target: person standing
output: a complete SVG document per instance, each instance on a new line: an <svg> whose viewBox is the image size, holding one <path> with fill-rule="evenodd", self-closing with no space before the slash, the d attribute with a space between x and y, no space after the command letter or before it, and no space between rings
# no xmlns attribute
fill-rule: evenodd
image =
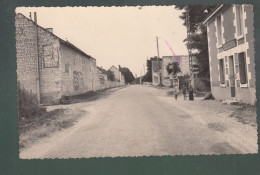
<svg viewBox="0 0 260 175"><path fill-rule="evenodd" d="M189 87L189 100L192 101L194 100L193 91L193 87L190 82Z"/></svg>
<svg viewBox="0 0 260 175"><path fill-rule="evenodd" d="M182 89L184 100L186 100L187 96L186 98L187 89L185 85L183 85Z"/></svg>
<svg viewBox="0 0 260 175"><path fill-rule="evenodd" d="M175 100L177 100L178 94L177 87L178 86L174 85L174 90Z"/></svg>

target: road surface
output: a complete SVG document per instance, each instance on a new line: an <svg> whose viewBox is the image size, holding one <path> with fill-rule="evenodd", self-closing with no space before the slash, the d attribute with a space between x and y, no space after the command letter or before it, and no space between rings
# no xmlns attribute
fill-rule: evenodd
<svg viewBox="0 0 260 175"><path fill-rule="evenodd" d="M114 89L112 93L107 97L96 101L67 105L76 110L79 108L87 111L86 116L82 118L72 127L57 133L51 137L42 140L20 153L20 158L24 159L39 158L74 158L132 156L147 156L154 155L158 156L165 155L188 155L211 154L226 154L257 153L257 141L256 128L239 123L232 118L210 117L201 117L199 112L187 109L180 102L177 106L173 97L168 97L166 91L152 87L137 85L132 85L124 88ZM223 130L214 129L214 124L222 123L220 126L225 125Z"/></svg>

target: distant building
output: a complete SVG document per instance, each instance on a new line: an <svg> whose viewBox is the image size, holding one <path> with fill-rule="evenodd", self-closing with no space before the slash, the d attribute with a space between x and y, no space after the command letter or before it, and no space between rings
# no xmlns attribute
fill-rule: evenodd
<svg viewBox="0 0 260 175"><path fill-rule="evenodd" d="M119 72L119 68L118 70L115 66L112 66L109 70L113 72L115 76L115 81L116 81L118 85L125 85L125 78L122 74L120 70Z"/></svg>
<svg viewBox="0 0 260 175"><path fill-rule="evenodd" d="M177 76L187 75L185 74L190 74L189 63L189 61L188 56L182 55L178 55L180 56L163 56L161 59L157 60L156 59L152 60L152 77L153 85L157 85L160 84L160 80L164 86L170 86L171 84L172 75L169 75L167 71L167 65L174 62L178 62L182 72L177 74L179 75Z"/></svg>
<svg viewBox="0 0 260 175"><path fill-rule="evenodd" d="M108 84L107 75L107 71L106 70L102 68L97 66L97 69L99 73L99 82L100 86L99 89L104 89L109 87Z"/></svg>
<svg viewBox="0 0 260 175"><path fill-rule="evenodd" d="M209 58L210 73L211 89L213 96L217 99L222 100L231 99L246 103L254 104L256 102L255 75L255 65L254 58L255 60L254 49L254 29L253 25L254 21L253 9L253 5L220 5L204 20L203 24L207 26L207 27Z"/></svg>
<svg viewBox="0 0 260 175"><path fill-rule="evenodd" d="M160 84L161 80L161 72L162 64L162 60L161 58L157 59L155 58L153 59L152 57L151 61L152 65L152 81L153 85L156 85Z"/></svg>

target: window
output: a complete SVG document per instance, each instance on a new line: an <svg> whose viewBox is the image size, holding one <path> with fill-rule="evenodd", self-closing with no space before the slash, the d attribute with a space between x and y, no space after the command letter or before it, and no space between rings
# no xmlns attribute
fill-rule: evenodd
<svg viewBox="0 0 260 175"><path fill-rule="evenodd" d="M65 73L69 73L69 63L68 63L66 64L65 65Z"/></svg>
<svg viewBox="0 0 260 175"><path fill-rule="evenodd" d="M224 67L224 63L223 59L221 59L219 60L219 64L220 78L220 82L221 84L225 84L225 78Z"/></svg>
<svg viewBox="0 0 260 175"><path fill-rule="evenodd" d="M104 84L105 82L104 78L100 78L100 84Z"/></svg>
<svg viewBox="0 0 260 175"><path fill-rule="evenodd" d="M243 13L242 9L242 5L236 5L236 14L237 28L237 36L243 35L243 15L242 11Z"/></svg>
<svg viewBox="0 0 260 175"><path fill-rule="evenodd" d="M222 43L222 30L221 19L221 15L217 16L217 38L218 36L217 42L218 40L218 45L221 45Z"/></svg>
<svg viewBox="0 0 260 175"><path fill-rule="evenodd" d="M247 82L247 73L246 66L245 53L243 52L238 54L239 66L240 84L241 83L242 84L246 84Z"/></svg>

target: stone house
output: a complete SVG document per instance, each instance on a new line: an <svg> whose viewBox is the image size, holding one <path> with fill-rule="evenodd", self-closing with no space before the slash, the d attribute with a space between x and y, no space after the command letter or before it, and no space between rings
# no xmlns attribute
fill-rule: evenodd
<svg viewBox="0 0 260 175"><path fill-rule="evenodd" d="M255 69L254 40L253 11L253 6L244 4L245 5L219 5L202 23L207 26L208 43L209 57L210 75L211 89L212 93L215 98L221 100L234 100L245 103L255 104L256 100Z"/></svg>
<svg viewBox="0 0 260 175"><path fill-rule="evenodd" d="M115 81L117 86L120 86L125 85L125 79L121 72L120 70L119 72L119 68L118 70L113 64L109 70L113 72L115 76Z"/></svg>
<svg viewBox="0 0 260 175"><path fill-rule="evenodd" d="M103 89L109 88L108 83L107 75L107 71L106 70L102 68L97 66L97 69L99 73L100 88L100 90Z"/></svg>
<svg viewBox="0 0 260 175"><path fill-rule="evenodd" d="M152 58L151 60L152 66L151 64L152 68L152 83L153 85L157 85L160 84L161 80L161 74L162 60L161 58L157 59L158 58Z"/></svg>
<svg viewBox="0 0 260 175"><path fill-rule="evenodd" d="M16 32L17 75L17 78L20 85L27 90L37 95L39 103L44 104L57 103L62 96L70 96L84 93L88 91L100 89L100 74L96 66L96 60L72 44L67 41L65 41L53 34L52 29L46 29L38 25L37 26L36 14L34 21L21 14L16 14L15 20Z"/></svg>
<svg viewBox="0 0 260 175"><path fill-rule="evenodd" d="M189 61L188 56L184 55L179 55L177 56L164 56L159 60L152 60L152 75L153 85L157 85L160 84L160 78L162 78L162 84L166 86L170 86L171 84L172 75L169 75L167 71L167 66L169 63L178 62L182 72L177 74L179 75L177 76L187 75L185 74L190 74L189 63Z"/></svg>

